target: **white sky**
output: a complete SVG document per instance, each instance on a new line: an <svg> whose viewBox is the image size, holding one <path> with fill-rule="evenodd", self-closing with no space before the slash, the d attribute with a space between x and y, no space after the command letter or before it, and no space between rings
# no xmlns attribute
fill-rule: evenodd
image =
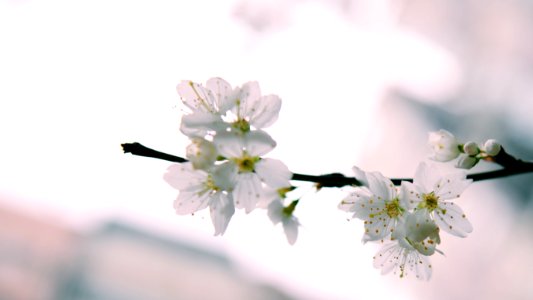
<svg viewBox="0 0 533 300"><path fill-rule="evenodd" d="M335 209L343 195L342 191L326 191L304 198L296 211L304 225L295 247L288 247L280 227L274 229L262 211L246 215L240 211L232 220L224 237L212 238L213 229L208 216L177 217L171 205L177 193L161 179L168 162L121 154L120 143L137 141L165 152L183 155L188 141L178 131L182 109L174 86L183 79L205 82L209 77L220 76L235 85L258 79L264 93L276 93L284 100L279 120L269 131L279 145L269 156L281 159L295 172L315 174L349 170L357 161L371 132L377 106L387 86L394 83L426 96L449 92L458 82L459 75L455 62L445 51L410 32L396 28L377 6L364 24L357 24L342 16L331 6L318 1L296 2L289 6L282 26L265 33L255 33L233 17L236 1L29 1L0 1L0 197L3 203L36 215L51 217L80 228L113 217L119 217L164 232L222 248L253 272L290 287L316 296L315 290L341 298L410 298L408 290L401 287L395 279L381 276L370 264L376 247L360 244L361 229L354 222L347 223L345 214ZM382 289L383 283L395 287Z"/></svg>

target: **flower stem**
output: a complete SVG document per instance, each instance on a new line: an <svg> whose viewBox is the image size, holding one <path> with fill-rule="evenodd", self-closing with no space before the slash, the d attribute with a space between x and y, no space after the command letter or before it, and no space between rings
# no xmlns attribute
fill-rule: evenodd
<svg viewBox="0 0 533 300"><path fill-rule="evenodd" d="M467 175L467 178L477 181L500 178L515 175L527 173L533 173L533 162L525 162L510 155L502 149L499 154L493 157L488 157L484 159L499 164L503 169ZM321 175L312 175L293 173L292 180L312 182L316 183L317 188L328 187L359 186L363 184L354 177L347 177L339 173L333 173ZM136 142L134 143L124 143L122 146L124 153L130 153L134 155L155 158L178 163L187 162L187 159L158 151L152 149L144 146ZM412 182L413 178L390 178L394 185L400 185L402 181Z"/></svg>

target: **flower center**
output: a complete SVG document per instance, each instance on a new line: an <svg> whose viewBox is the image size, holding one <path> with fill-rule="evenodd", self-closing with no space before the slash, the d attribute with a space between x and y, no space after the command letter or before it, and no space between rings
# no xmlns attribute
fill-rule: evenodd
<svg viewBox="0 0 533 300"><path fill-rule="evenodd" d="M250 125L248 121L246 119L238 118L238 120L232 123L232 127L243 133L251 131L250 130Z"/></svg>
<svg viewBox="0 0 533 300"><path fill-rule="evenodd" d="M401 209L400 207L398 198L396 198L389 202L386 202L385 205L385 210L387 214L390 218L394 218L402 214Z"/></svg>
<svg viewBox="0 0 533 300"><path fill-rule="evenodd" d="M423 195L423 201L421 202L422 206L423 207L427 208L430 212L434 210L438 207L438 203L439 197L434 194L434 192L431 192L431 193Z"/></svg>
<svg viewBox="0 0 533 300"><path fill-rule="evenodd" d="M253 172L255 168L255 163L261 158L257 157L252 157L245 153L242 158L237 158L235 162L238 167L240 173L242 173Z"/></svg>

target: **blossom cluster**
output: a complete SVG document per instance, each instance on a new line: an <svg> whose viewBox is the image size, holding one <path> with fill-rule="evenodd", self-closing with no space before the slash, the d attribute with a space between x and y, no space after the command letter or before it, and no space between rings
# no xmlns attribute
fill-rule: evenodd
<svg viewBox="0 0 533 300"><path fill-rule="evenodd" d="M475 142L471 141L461 144L452 133L442 129L441 130L429 133L429 145L432 151L431 159L441 162L447 162L457 158L456 167L466 169L470 169L473 167L482 159L496 156L501 150L501 146L499 142L493 139L489 139L480 146Z"/></svg>
<svg viewBox="0 0 533 300"><path fill-rule="evenodd" d="M297 201L284 207L283 200L291 189L290 181L292 174L284 163L279 160L262 157L276 147L276 143L264 129L270 126L277 120L281 105L281 99L275 95L261 95L258 82L248 82L239 87L233 87L222 78L211 78L204 85L189 81L183 81L177 86L177 90L184 104L190 111L182 117L180 131L190 138L190 143L185 150L188 162L171 165L163 177L169 184L179 190L179 194L173 205L178 214L190 214L209 207L216 236L224 233L236 208L244 209L247 214L258 207L268 209L268 214L274 223L282 223L288 239L291 244L295 242L298 231L298 220L292 215Z"/></svg>
<svg viewBox="0 0 533 300"><path fill-rule="evenodd" d="M281 106L281 99L275 95L262 95L257 82L248 82L235 88L221 78L211 78L204 85L190 81L183 81L176 87L181 99L188 110L181 120L180 131L188 137L190 142L186 149L187 162L175 164L169 167L163 178L180 192L173 205L178 214L191 214L209 208L216 235L223 235L236 209L241 209L248 213L257 208L266 209L269 217L274 224L281 223L289 243L294 244L298 235L299 220L293 215L300 198L288 201L289 196L296 187L291 185L291 179L297 180L299 174L293 175L281 160L263 157L277 146L274 140L264 129L276 122ZM353 166L357 186L339 203L338 208L363 221L364 227L363 242L377 242L383 245L374 257L374 266L384 274L392 272L402 277L412 274L417 278L427 280L431 277L432 269L429 257L436 253L443 253L438 248L441 242L440 234L444 232L459 237L466 237L473 229L465 214L456 201L473 180L468 179L465 170L444 173L434 164L423 162L418 167L412 181L406 179L397 185L390 179L377 172L367 172ZM448 131L440 130L429 134L430 159L440 162L456 161L456 167L469 170L482 159L492 160L501 150L501 145L491 138L480 146L474 142L461 143ZM318 190L322 182L316 181Z"/></svg>
<svg viewBox="0 0 533 300"><path fill-rule="evenodd" d="M440 243L440 232L444 231L456 236L465 237L472 231L472 226L459 206L454 202L471 182L464 171L443 174L433 165L421 162L416 171L413 182L403 181L399 187L395 186L392 181L378 172L365 172L355 167L356 178L365 185L356 188L337 206L342 210L353 213L353 217L364 221L365 232L362 238L363 242L373 241L383 243L383 248L374 256L374 267L382 269L382 275L392 271L402 277L412 273L416 278L428 280L433 270L428 257L441 250L436 248Z"/></svg>

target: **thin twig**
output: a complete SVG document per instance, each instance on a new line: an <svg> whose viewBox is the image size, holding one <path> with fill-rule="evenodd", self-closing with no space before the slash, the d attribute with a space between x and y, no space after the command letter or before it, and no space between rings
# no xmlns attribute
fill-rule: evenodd
<svg viewBox="0 0 533 300"><path fill-rule="evenodd" d="M502 149L497 156L485 159L496 163L503 167L503 169L467 175L467 178L477 181L499 178L526 173L533 173L533 162L526 162L515 158L507 153ZM316 183L317 187L332 187L355 186L360 186L361 182L354 177L347 177L339 173L333 173L322 175L312 175L293 173L292 180L312 182ZM178 163L188 162L187 159L158 151L152 149L144 146L136 142L134 143L126 143L122 144L124 153L130 153L134 155L155 158ZM402 181L412 182L413 178L390 178L394 185L400 185Z"/></svg>

